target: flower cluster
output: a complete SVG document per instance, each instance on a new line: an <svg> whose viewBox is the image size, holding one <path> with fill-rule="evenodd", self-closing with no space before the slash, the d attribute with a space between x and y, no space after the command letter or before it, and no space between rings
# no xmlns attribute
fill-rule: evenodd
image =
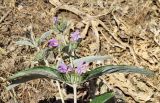
<svg viewBox="0 0 160 103"><path fill-rule="evenodd" d="M76 30L72 33L71 34L71 40L75 42L76 42L81 38L80 35L80 31L78 29ZM60 44L58 44L58 40L57 40L54 38L52 38L52 39L48 41L48 46L51 47L56 47ZM53 17L53 24L56 25L59 23L58 18L59 17Z"/></svg>
<svg viewBox="0 0 160 103"><path fill-rule="evenodd" d="M57 40L53 38L48 41L48 46L51 47L57 47L58 45L58 40Z"/></svg>
<svg viewBox="0 0 160 103"><path fill-rule="evenodd" d="M77 30L71 34L71 40L74 41L78 41L80 37L80 33L79 30Z"/></svg>
<svg viewBox="0 0 160 103"><path fill-rule="evenodd" d="M78 66L76 67L67 66L64 62L61 62L58 67L59 72L63 73L74 72L80 75L81 74L86 72L86 70L87 64L84 62L80 62ZM80 36L80 32L78 29L76 30L75 31L71 33L70 37L72 37L70 39L73 44L76 43L77 43L77 42L81 37ZM58 40L54 38L50 39L48 42L48 46L51 47L56 47L60 45L58 42ZM53 17L53 21L54 25L57 25L59 23L58 18L59 17Z"/></svg>
<svg viewBox="0 0 160 103"><path fill-rule="evenodd" d="M79 65L78 66L74 68L75 67L68 66L63 62L59 64L58 68L59 72L63 73L74 72L80 75L81 75L81 74L86 72L86 69L88 65L84 62L79 63Z"/></svg>
<svg viewBox="0 0 160 103"><path fill-rule="evenodd" d="M79 38L80 40L80 34L79 30L77 30L71 34L71 40L74 41L78 41ZM58 40L57 40L54 38L50 39L48 42L48 46L51 47L56 47L60 44L58 44Z"/></svg>

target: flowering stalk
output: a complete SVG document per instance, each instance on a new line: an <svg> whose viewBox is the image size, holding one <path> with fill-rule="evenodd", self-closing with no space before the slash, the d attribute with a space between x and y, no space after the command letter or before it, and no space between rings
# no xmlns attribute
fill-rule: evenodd
<svg viewBox="0 0 160 103"><path fill-rule="evenodd" d="M61 35L63 39L64 44L66 45L67 44L65 39L65 35L64 37L63 32Z"/></svg>
<svg viewBox="0 0 160 103"><path fill-rule="evenodd" d="M73 67L72 57L69 57L71 63L71 67Z"/></svg>
<svg viewBox="0 0 160 103"><path fill-rule="evenodd" d="M80 37L80 33L79 30L77 30L71 34L71 39L73 42L77 42L78 41ZM77 103L77 84L73 84L72 87L73 87L74 95L74 103ZM78 73L79 75L84 72L81 71L83 67L84 70L83 62L81 65L81 62L79 66L77 66L75 73ZM70 61L73 68L73 64L72 57L70 57ZM71 54L75 55L74 54L74 50L72 50ZM71 45L70 44L70 46L71 46ZM76 77L75 76L75 78L76 78Z"/></svg>
<svg viewBox="0 0 160 103"><path fill-rule="evenodd" d="M71 40L75 42L77 42L80 37L80 33L79 30L77 30L71 34ZM73 63L71 55L70 57L70 62L72 67L73 67ZM74 57L74 49L73 51L72 49L71 54L73 54ZM71 44L69 45L70 47L71 49Z"/></svg>
<svg viewBox="0 0 160 103"><path fill-rule="evenodd" d="M48 44L49 43L48 45L51 47L57 47L58 45L58 41L57 40L53 38L54 39L49 40ZM60 86L59 80L58 82L56 79L56 85L57 85L60 96L62 103L65 103L64 100ZM47 60L45 58L44 61L47 67L48 66L49 68L49 64ZM54 82L52 81L51 81L52 83Z"/></svg>
<svg viewBox="0 0 160 103"><path fill-rule="evenodd" d="M49 40L48 45L48 46L53 47L57 47L58 45L58 41L57 40L53 38L54 39ZM56 85L57 85L60 96L62 103L65 103L63 98L62 91L61 90L59 81L56 80ZM45 63L45 65L49 67L49 62L45 59L43 59ZM37 49L38 53L40 50L40 48L38 46ZM53 83L53 80L51 80L51 83Z"/></svg>
<svg viewBox="0 0 160 103"><path fill-rule="evenodd" d="M84 73L85 66L84 65L83 67L84 63L80 63L80 65L79 65L75 68L73 64L72 56L69 57L70 61L71 66L70 64L68 67L62 60L61 63L57 65L58 70L60 73L64 73L64 74L68 75L69 72L73 72L79 74L77 75L82 75L80 74ZM79 30L77 30L71 34L71 40L74 44L75 43L79 40L80 36L79 34L80 34ZM74 93L74 103L77 103L77 83L76 85L75 83L69 86L73 87ZM58 41L57 40L53 38L54 39L49 40L49 46L52 47L56 47L61 45L58 45ZM64 43L64 45L67 45L65 38L66 37L62 34L64 33L62 33L60 34ZM59 83L57 80L56 82L58 86L59 92L60 90L61 92ZM75 55L74 54L74 49L71 49L71 54ZM60 95L62 99L62 103L64 103L63 100L63 98L61 93L60 91ZM54 19L55 23L57 22L57 20L56 22L57 18ZM69 48L73 48L70 46L72 46L70 43ZM77 77L74 77L74 79L75 81Z"/></svg>

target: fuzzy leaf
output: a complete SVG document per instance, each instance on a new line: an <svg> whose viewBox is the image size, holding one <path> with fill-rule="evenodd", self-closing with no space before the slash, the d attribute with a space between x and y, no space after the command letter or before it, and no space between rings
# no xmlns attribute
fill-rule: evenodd
<svg viewBox="0 0 160 103"><path fill-rule="evenodd" d="M35 67L27 69L28 70L21 71L17 73L10 77L9 78L8 80L12 82L11 83L7 88L8 90L16 86L21 83L24 83L28 81L40 78L46 78L55 79L60 81L64 81L61 79L61 73L59 73L59 71L53 68L48 67L44 66L39 66L41 67Z"/></svg>
<svg viewBox="0 0 160 103"><path fill-rule="evenodd" d="M53 31L51 30L48 31L43 34L42 35L39 39L39 43L43 42L45 39L51 35Z"/></svg>
<svg viewBox="0 0 160 103"><path fill-rule="evenodd" d="M58 24L60 25L57 25L57 29L61 32L62 32L66 29L67 25L67 22L66 21L62 21Z"/></svg>
<svg viewBox="0 0 160 103"><path fill-rule="evenodd" d="M84 62L88 63L96 61L101 60L111 59L111 57L107 56L86 56L88 57L83 57L79 59L77 59L73 61L74 66L77 66L80 62Z"/></svg>
<svg viewBox="0 0 160 103"><path fill-rule="evenodd" d="M94 98L90 103L107 103L107 101L113 97L114 97L114 94L112 93L106 93L99 95Z"/></svg>
<svg viewBox="0 0 160 103"><path fill-rule="evenodd" d="M25 40L20 40L15 43L18 45L24 45L28 46L35 47L33 43L31 41Z"/></svg>
<svg viewBox="0 0 160 103"><path fill-rule="evenodd" d="M84 81L94 78L95 78L104 74L119 73L138 73L143 74L149 76L153 76L154 74L152 71L144 69L145 68L141 68L133 66L119 65L106 65L108 66L104 66L96 68L93 70L87 72L83 75L84 77Z"/></svg>
<svg viewBox="0 0 160 103"><path fill-rule="evenodd" d="M65 82L65 83L72 84L80 84L82 81L82 76L75 73L71 73L67 74L62 74L61 77Z"/></svg>
<svg viewBox="0 0 160 103"><path fill-rule="evenodd" d="M43 60L47 55L47 50L49 49L42 49L44 50L40 50L40 51L36 53L35 58L35 60L40 61L38 60Z"/></svg>

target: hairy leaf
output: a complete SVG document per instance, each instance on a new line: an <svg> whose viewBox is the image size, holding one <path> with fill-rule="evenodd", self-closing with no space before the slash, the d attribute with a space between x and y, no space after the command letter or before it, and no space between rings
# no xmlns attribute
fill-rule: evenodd
<svg viewBox="0 0 160 103"><path fill-rule="evenodd" d="M113 97L114 97L114 94L112 93L106 93L99 95L94 98L90 103L107 103L107 101Z"/></svg>
<svg viewBox="0 0 160 103"><path fill-rule="evenodd" d="M60 25L57 25L57 29L61 32L62 32L66 29L67 25L67 22L63 20L58 24Z"/></svg>
<svg viewBox="0 0 160 103"><path fill-rule="evenodd" d="M35 60L40 61L38 60L42 60L47 56L47 52L48 48L41 50L40 51L36 53L35 58Z"/></svg>
<svg viewBox="0 0 160 103"><path fill-rule="evenodd" d="M8 80L11 81L10 87L9 85L7 89L10 89L18 85L18 84L26 82L34 79L43 78L47 78L54 79L58 80L63 81L61 78L61 75L58 70L48 67L44 66L39 66L41 67L35 67L27 69L28 70L21 71L17 73L10 77L9 78Z"/></svg>
<svg viewBox="0 0 160 103"><path fill-rule="evenodd" d="M28 46L35 47L33 43L31 41L27 40L20 40L15 43L18 45L27 45Z"/></svg>
<svg viewBox="0 0 160 103"><path fill-rule="evenodd" d="M82 81L82 76L78 74L74 73L71 73L67 74L63 74L62 73L61 78L64 78L62 79L66 82L64 83L73 84L80 84Z"/></svg>
<svg viewBox="0 0 160 103"><path fill-rule="evenodd" d="M73 61L74 66L77 66L80 62L84 62L88 63L96 61L101 60L111 59L111 57L107 56L86 56L88 57L83 57L79 59L77 59Z"/></svg>
<svg viewBox="0 0 160 103"><path fill-rule="evenodd" d="M104 74L119 73L138 73L143 74L149 76L151 76L155 74L151 71L147 70L146 69L133 66L119 65L108 65L106 66L99 67L93 70L87 72L83 75L84 77L84 81L94 78L95 78Z"/></svg>
<svg viewBox="0 0 160 103"><path fill-rule="evenodd" d="M45 39L51 35L53 31L51 30L48 31L43 34L42 35L39 39L39 43L43 42Z"/></svg>

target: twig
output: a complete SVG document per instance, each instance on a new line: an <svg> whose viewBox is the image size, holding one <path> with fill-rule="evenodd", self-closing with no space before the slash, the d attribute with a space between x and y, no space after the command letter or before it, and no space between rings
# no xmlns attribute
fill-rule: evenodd
<svg viewBox="0 0 160 103"><path fill-rule="evenodd" d="M9 10L5 15L1 17L0 22L1 23L9 14L12 10Z"/></svg>
<svg viewBox="0 0 160 103"><path fill-rule="evenodd" d="M65 103L64 100L60 86L60 84L57 80L56 82L59 92L61 99L62 103Z"/></svg>
<svg viewBox="0 0 160 103"><path fill-rule="evenodd" d="M12 95L15 103L19 103L18 102L16 98L16 94L14 89L12 89L12 91L10 95Z"/></svg>
<svg viewBox="0 0 160 103"><path fill-rule="evenodd" d="M86 22L86 26L85 27L81 33L81 37L84 38L85 38L87 33L90 26L90 23L88 22Z"/></svg>
<svg viewBox="0 0 160 103"><path fill-rule="evenodd" d="M98 18L102 16L106 15L112 11L114 7L108 8L110 9L106 11L105 9L101 14L94 16L88 15L90 14L85 13L82 11L81 11L75 7L71 5L63 4L58 0L49 0L50 3L56 7L56 11L61 10L66 10L71 12L75 14L80 17L80 18L84 20L84 19L89 20Z"/></svg>
<svg viewBox="0 0 160 103"><path fill-rule="evenodd" d="M55 6L57 10L56 11L62 10L66 10L71 12L77 15L82 18L87 17L85 16L89 16L89 15L79 10L73 6L65 4L63 4L58 0L49 0L50 3Z"/></svg>
<svg viewBox="0 0 160 103"><path fill-rule="evenodd" d="M113 90L113 87L107 83L107 82L103 77L99 77L108 88L109 90Z"/></svg>
<svg viewBox="0 0 160 103"><path fill-rule="evenodd" d="M136 64L138 64L138 63L135 51L134 50L131 46L127 44L122 42L113 32L112 34L112 30L111 32L104 23L100 20L99 21L100 25L102 25L102 26L105 30L109 32L109 33L117 42L121 44L121 48L125 49L128 48L129 48L130 51L132 56L133 56L133 58Z"/></svg>
<svg viewBox="0 0 160 103"><path fill-rule="evenodd" d="M92 20L91 22L94 33L95 33L97 46L97 52L99 52L100 46L100 41L99 38L100 40L99 35L97 28L97 25L98 27L97 21Z"/></svg>

